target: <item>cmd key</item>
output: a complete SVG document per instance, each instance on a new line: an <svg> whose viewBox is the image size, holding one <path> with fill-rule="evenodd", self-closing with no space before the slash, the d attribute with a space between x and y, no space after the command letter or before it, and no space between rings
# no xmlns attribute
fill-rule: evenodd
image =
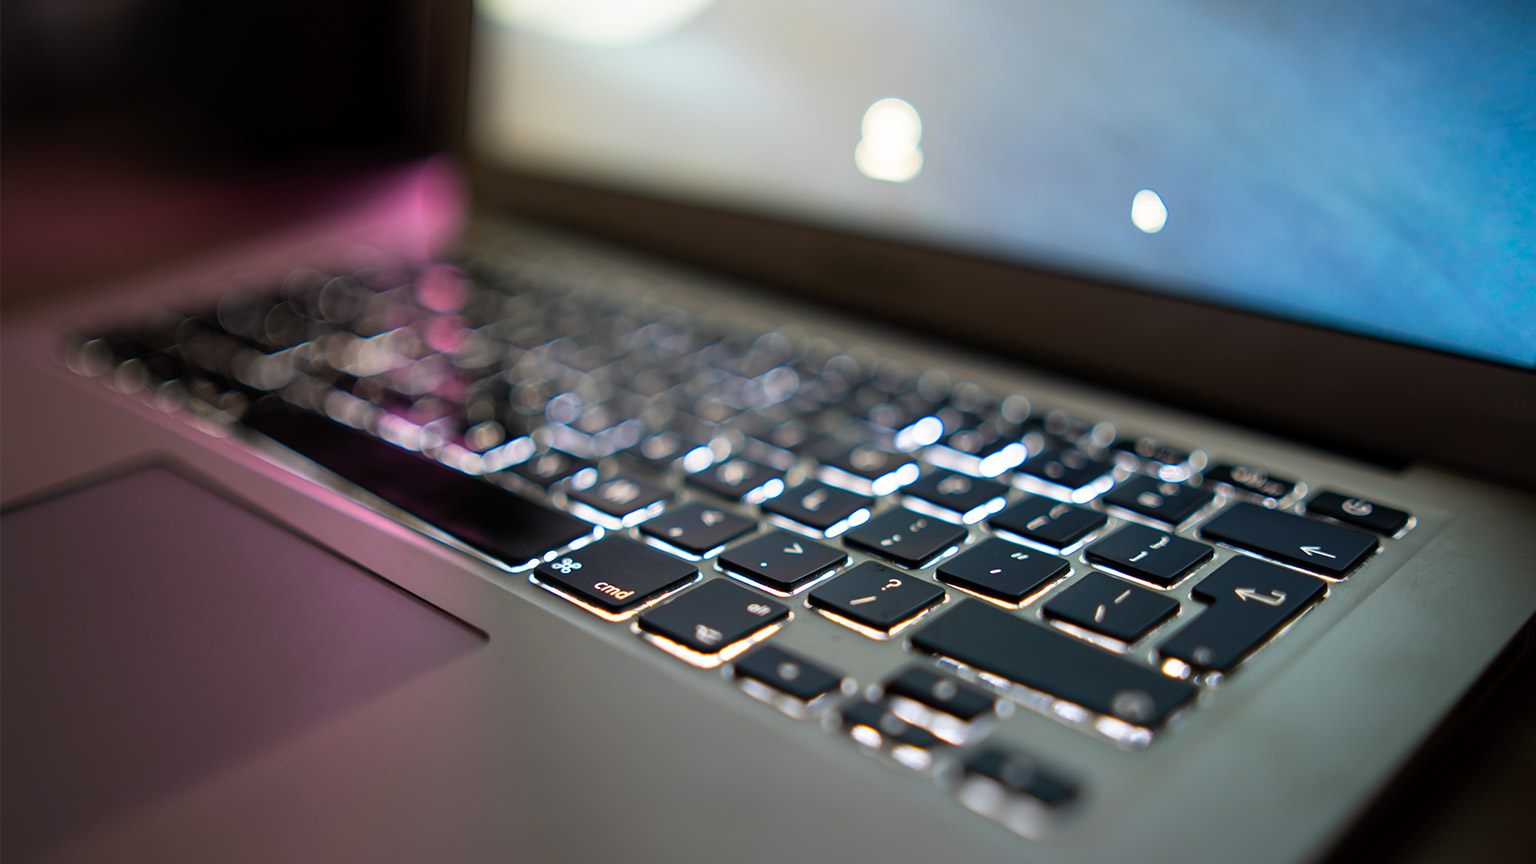
<svg viewBox="0 0 1536 864"><path fill-rule="evenodd" d="M699 575L696 567L674 556L622 536L610 534L602 539L552 560L539 563L535 573L537 582L543 587L608 620L623 620L643 608L695 581Z"/></svg>

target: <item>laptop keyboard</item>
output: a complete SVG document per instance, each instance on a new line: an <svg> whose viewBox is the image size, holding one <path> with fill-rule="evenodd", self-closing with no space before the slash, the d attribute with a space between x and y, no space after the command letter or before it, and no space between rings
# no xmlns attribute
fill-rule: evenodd
<svg viewBox="0 0 1536 864"><path fill-rule="evenodd" d="M597 297L548 277L513 271L467 274L446 265L348 274L294 273L278 291L227 296L216 308L75 340L71 367L209 422L245 428L322 466L406 522L534 584L691 665L720 672L728 684L798 720L811 720L896 764L951 782L961 803L1031 837L1043 833L1081 794L1070 774L991 733L1020 705L1126 750L1147 746L1273 640L1373 554L1414 525L1410 513L1335 491L1318 492L1249 464L1210 463L1201 448L1118 434L1112 423L1042 409L1021 393L1003 393L793 333L717 326L672 305ZM837 656L809 656L774 642L815 615L888 650L890 675L860 682L839 670Z"/></svg>

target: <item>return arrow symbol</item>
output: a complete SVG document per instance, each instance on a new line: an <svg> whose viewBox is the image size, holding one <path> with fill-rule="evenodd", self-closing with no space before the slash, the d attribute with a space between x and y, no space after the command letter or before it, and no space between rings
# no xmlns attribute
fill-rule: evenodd
<svg viewBox="0 0 1536 864"><path fill-rule="evenodd" d="M1279 606L1286 600L1285 592L1275 590L1262 594L1251 588L1240 587L1235 589L1235 594L1243 601L1251 600L1271 606Z"/></svg>

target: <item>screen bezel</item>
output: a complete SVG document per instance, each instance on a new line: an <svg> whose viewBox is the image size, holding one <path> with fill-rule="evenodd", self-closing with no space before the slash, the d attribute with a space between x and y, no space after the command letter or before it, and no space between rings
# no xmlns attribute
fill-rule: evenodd
<svg viewBox="0 0 1536 864"><path fill-rule="evenodd" d="M1402 462L1428 459L1523 485L1536 486L1536 464L1528 450L1536 435L1536 374L1518 368L1150 292L1126 286L903 242L671 200L481 163L470 168L477 205L500 208L871 315L1024 361L1330 447Z"/></svg>

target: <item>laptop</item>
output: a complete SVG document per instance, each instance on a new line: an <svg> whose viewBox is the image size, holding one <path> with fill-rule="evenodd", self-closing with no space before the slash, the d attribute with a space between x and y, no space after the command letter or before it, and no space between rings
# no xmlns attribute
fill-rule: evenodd
<svg viewBox="0 0 1536 864"><path fill-rule="evenodd" d="M611 860L1310 861L1329 854L1469 697L1523 648L1535 608L1536 340L1531 233L1530 16L1510 9L1297 9L1289 5L870 8L678 0L646 4L486 2L433 19L441 114L464 117L459 163L406 163L339 207L185 265L7 315L4 345L5 853L15 860Z"/></svg>

